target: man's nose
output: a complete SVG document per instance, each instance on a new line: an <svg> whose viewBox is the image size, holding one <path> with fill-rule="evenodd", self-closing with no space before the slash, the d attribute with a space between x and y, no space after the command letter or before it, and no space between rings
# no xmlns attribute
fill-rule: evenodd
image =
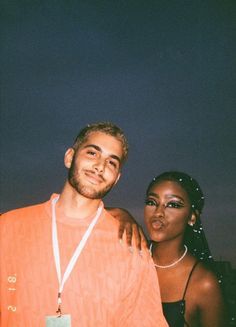
<svg viewBox="0 0 236 327"><path fill-rule="evenodd" d="M105 165L105 160L100 158L95 162L94 166L95 170L99 173L102 173L104 171Z"/></svg>

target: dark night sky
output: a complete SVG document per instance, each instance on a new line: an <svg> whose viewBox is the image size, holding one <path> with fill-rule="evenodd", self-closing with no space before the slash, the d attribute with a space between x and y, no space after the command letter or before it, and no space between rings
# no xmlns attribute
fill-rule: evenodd
<svg viewBox="0 0 236 327"><path fill-rule="evenodd" d="M2 211L46 200L52 192L59 192L66 176L63 160L64 152L72 143L79 129L88 123L109 120L117 124L126 132L130 145L130 155L119 184L105 200L106 205L122 206L130 210L141 223L145 189L151 178L165 170L173 169L182 170L192 175L198 180L206 196L206 204L202 218L209 244L216 259L230 260L236 266L236 221L235 216L236 188L236 142L235 133L236 121L235 104L236 66L235 62L236 38L236 1L222 1L127 1L13 1L3 0L1 11L1 108L0 139L1 153L0 163L1 191L0 210Z"/></svg>

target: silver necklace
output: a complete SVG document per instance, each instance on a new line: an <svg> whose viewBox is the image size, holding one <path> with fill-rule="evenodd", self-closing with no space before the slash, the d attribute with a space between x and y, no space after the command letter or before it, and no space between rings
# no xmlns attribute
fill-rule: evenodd
<svg viewBox="0 0 236 327"><path fill-rule="evenodd" d="M188 249L186 245L184 245L185 250L184 251L184 252L181 257L172 263L168 265L158 265L154 263L154 266L158 268L169 268L175 266L177 264L186 256ZM149 250L152 256L152 242L149 249Z"/></svg>

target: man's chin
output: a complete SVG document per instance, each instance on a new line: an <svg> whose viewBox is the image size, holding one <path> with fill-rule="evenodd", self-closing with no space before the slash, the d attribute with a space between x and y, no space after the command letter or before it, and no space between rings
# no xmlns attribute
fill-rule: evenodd
<svg viewBox="0 0 236 327"><path fill-rule="evenodd" d="M89 183L89 184L87 183L82 185L77 183L76 184L74 180L69 180L70 185L80 194L85 197L89 199L101 199L109 192L113 185L113 184L108 186L105 188L100 188L96 185Z"/></svg>
<svg viewBox="0 0 236 327"><path fill-rule="evenodd" d="M100 191L89 188L83 188L82 190L78 190L78 194L79 193L85 197L91 199L102 199L105 195L108 192L105 190L100 190Z"/></svg>

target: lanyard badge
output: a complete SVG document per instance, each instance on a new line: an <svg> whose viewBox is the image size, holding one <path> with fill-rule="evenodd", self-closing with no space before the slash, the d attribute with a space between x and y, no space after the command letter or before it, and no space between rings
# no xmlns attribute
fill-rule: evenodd
<svg viewBox="0 0 236 327"><path fill-rule="evenodd" d="M59 315L54 319L64 321L68 324L62 325L50 325L51 321L54 317L49 317L49 325L45 325L48 327L59 326L57 327L64 326L68 326L69 320L68 315L62 315L61 307L62 301L61 296L65 283L68 279L87 241L92 232L92 231L100 216L102 212L103 208L103 204L102 201L97 211L95 216L92 220L77 247L68 264L65 271L64 275L62 277L61 274L60 257L58 239L57 233L56 216L55 207L57 200L58 202L59 197L52 199L52 243L55 263L58 280L59 287L58 296L58 308L56 312ZM56 319L57 317L62 319Z"/></svg>
<svg viewBox="0 0 236 327"><path fill-rule="evenodd" d="M51 316L47 316L46 319L46 327L71 327L71 316L69 315L62 315L59 317Z"/></svg>

